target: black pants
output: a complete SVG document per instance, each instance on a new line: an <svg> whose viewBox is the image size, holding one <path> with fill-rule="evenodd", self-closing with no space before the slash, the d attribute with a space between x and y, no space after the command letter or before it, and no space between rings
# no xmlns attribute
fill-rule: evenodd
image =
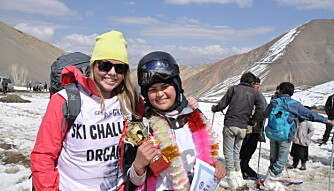
<svg viewBox="0 0 334 191"><path fill-rule="evenodd" d="M8 90L7 86L3 86L3 94L7 94Z"/></svg>
<svg viewBox="0 0 334 191"><path fill-rule="evenodd" d="M304 162L308 161L308 146L304 146L293 143L292 145L290 154L293 158L293 162L297 164L298 164L298 163L300 159L302 163L306 163Z"/></svg>
<svg viewBox="0 0 334 191"><path fill-rule="evenodd" d="M259 135L258 133L250 133L252 134L247 134L243 141L240 151L240 163L241 171L244 175L246 173L248 176L253 177L257 177L257 173L249 166L249 162L257 147L257 146Z"/></svg>
<svg viewBox="0 0 334 191"><path fill-rule="evenodd" d="M325 142L327 142L330 136L330 133L332 129L332 126L328 124L326 124L326 129L324 133L322 141ZM328 116L328 119L333 120L334 118L334 116ZM332 138L332 142L333 144L333 139L334 135Z"/></svg>

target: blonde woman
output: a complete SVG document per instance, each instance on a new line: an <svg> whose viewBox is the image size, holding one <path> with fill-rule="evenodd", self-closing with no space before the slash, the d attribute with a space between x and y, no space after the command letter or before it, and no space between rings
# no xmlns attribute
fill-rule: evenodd
<svg viewBox="0 0 334 191"><path fill-rule="evenodd" d="M90 62L91 73L91 77L85 77L73 66L65 67L62 74L62 81L63 85L76 81L79 87L81 99L81 110L72 127L65 126L65 130L62 130L62 123L64 116L62 110L62 105L66 102L67 96L64 90L52 96L43 119L36 139L36 143L31 155L31 168L33 176L33 182L36 190L75 190L96 191L123 190L126 179L126 174L123 169L119 169L119 163L120 157L118 151L119 135L122 134L124 120L122 115L129 114L134 118L140 118L140 113L144 110L138 111L138 102L138 97L135 89L130 80L130 72L126 49L127 45L121 32L115 31L111 31L98 36Z"/></svg>

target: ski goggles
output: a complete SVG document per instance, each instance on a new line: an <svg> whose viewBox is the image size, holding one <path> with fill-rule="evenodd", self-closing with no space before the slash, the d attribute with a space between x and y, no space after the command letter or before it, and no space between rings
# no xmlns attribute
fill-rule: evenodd
<svg viewBox="0 0 334 191"><path fill-rule="evenodd" d="M174 65L174 64L169 62L165 60L155 60L147 63L146 63L138 69L138 79L139 85L151 85L158 76L161 80L169 79L167 78L173 77L179 74L179 70Z"/></svg>
<svg viewBox="0 0 334 191"><path fill-rule="evenodd" d="M125 74L127 71L129 67L127 64L115 64L109 61L103 60L96 60L96 61L98 65L98 69L101 71L105 72L109 72L112 68L113 66L114 68L116 73L121 74Z"/></svg>

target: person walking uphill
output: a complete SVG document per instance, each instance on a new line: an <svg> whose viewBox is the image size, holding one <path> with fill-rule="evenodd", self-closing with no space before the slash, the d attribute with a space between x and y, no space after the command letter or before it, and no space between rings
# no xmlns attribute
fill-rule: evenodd
<svg viewBox="0 0 334 191"><path fill-rule="evenodd" d="M130 180L137 185L142 185L141 189L150 191L177 190L181 190L188 191L192 181L194 164L198 158L210 164L215 167L215 177L218 181L226 175L225 169L221 163L217 161L218 153L218 146L214 132L211 125L205 116L198 109L194 110L190 107L184 96L180 76L179 67L174 59L169 53L157 51L148 54L141 59L138 66L138 83L141 88L141 93L145 99L146 103L146 115L151 131L151 137L156 141L146 141L138 147L137 154L132 166L129 171ZM158 154L162 154L168 162L159 163L158 172L150 163Z"/></svg>
<svg viewBox="0 0 334 191"><path fill-rule="evenodd" d="M286 109L289 113L287 121L291 126L289 131L287 140L281 141L270 140L270 165L264 180L264 186L271 190L278 191L284 191L285 189L284 185L277 181L284 169L288 157L291 141L295 138L295 134L297 130L297 124L295 121L297 117L307 120L315 122L319 122L331 125L333 125L332 121L306 108L299 102L291 98L294 92L294 85L289 82L283 82L279 85L278 94L278 98L272 100L265 110L264 115L266 117L268 117L273 109L278 105L278 102L287 103L291 102ZM269 118L268 124L270 124L270 120ZM282 107L280 104L278 107ZM267 125L266 129L269 127Z"/></svg>
<svg viewBox="0 0 334 191"><path fill-rule="evenodd" d="M67 127L62 108L67 98L66 91L62 90L52 96L49 103L38 132L35 145L31 153L31 169L33 176L33 183L36 190L68 190L75 191L79 190L92 191L102 190L100 191L123 190L127 177L124 169L119 169L119 156L118 151L119 135L122 134L124 118L123 120L123 114L129 114L134 118L139 119L144 112L143 109L137 112L136 108L140 108L140 102L143 108L143 101L139 100L135 89L130 80L130 73L127 56L126 43L121 32L115 31L111 31L98 36L90 62L90 77L86 77L74 66L64 67L62 74L62 86L77 81L81 99L81 110L72 127Z"/></svg>
<svg viewBox="0 0 334 191"><path fill-rule="evenodd" d="M212 112L222 111L228 106L229 106L225 116L224 122L223 133L223 152L225 157L226 163L227 176L226 181L221 182L221 186L234 189L243 186L243 179L242 174L240 168L240 148L243 140L246 135L246 130L248 125L253 125L259 120L261 115L264 108L264 105L261 99L261 93L256 89L252 87L256 80L256 76L250 72L245 73L241 76L240 83L229 88L228 90L221 100L217 104L212 106ZM255 111L252 116L252 110L255 105Z"/></svg>

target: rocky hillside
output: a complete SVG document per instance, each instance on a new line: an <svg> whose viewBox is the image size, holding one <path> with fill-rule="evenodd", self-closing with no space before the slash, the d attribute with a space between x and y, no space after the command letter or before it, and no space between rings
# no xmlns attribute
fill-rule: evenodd
<svg viewBox="0 0 334 191"><path fill-rule="evenodd" d="M7 76L13 79L11 75L10 67L17 64L19 69L26 68L28 72L26 80L31 81L35 83L40 82L49 82L50 74L50 66L54 60L61 55L66 54L66 52L56 47L25 33L7 25L1 22L0 23L0 42L1 46L0 51L0 76Z"/></svg>

